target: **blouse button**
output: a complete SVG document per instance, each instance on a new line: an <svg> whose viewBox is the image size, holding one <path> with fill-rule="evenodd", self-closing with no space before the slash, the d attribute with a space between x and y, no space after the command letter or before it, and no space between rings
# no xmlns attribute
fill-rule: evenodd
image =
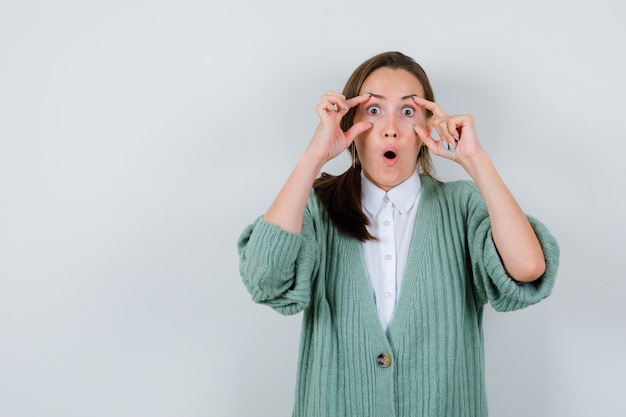
<svg viewBox="0 0 626 417"><path fill-rule="evenodd" d="M385 353L381 353L383 354L378 355L377 360L376 358L377 365L381 367L382 368L386 368L390 366L392 361L391 356Z"/></svg>

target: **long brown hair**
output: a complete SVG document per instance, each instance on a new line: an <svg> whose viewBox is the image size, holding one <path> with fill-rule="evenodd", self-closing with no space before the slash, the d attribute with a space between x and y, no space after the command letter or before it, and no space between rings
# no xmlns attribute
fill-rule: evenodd
<svg viewBox="0 0 626 417"><path fill-rule="evenodd" d="M314 182L313 187L318 198L322 204L331 220L340 231L361 241L376 239L367 231L368 220L362 208L361 193L361 169L354 141L347 150L355 157L355 164L343 173L336 176L324 173ZM364 82L371 73L380 68L386 67L405 70L416 76L424 89L425 99L434 101L434 93L424 69L410 57L398 52L384 52L373 57L362 63L353 73L348 80L343 90L343 94L347 99L358 95ZM419 173L432 177L433 166L427 146L422 146L418 154L416 163ZM353 124L355 113L355 108L351 108L343 118L340 125L343 131L347 131ZM427 112L427 117L431 117L433 113Z"/></svg>

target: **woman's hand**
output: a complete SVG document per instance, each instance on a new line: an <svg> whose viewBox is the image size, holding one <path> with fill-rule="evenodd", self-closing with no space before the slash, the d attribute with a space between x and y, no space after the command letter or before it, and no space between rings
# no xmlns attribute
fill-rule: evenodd
<svg viewBox="0 0 626 417"><path fill-rule="evenodd" d="M320 102L316 107L316 111L320 119L319 123L306 151L317 159L322 165L339 155L343 151L350 145L356 136L371 128L371 124L367 122L360 122L353 125L347 132L343 132L340 126L341 119L346 115L350 108L354 107L369 100L370 96L359 96L349 99L338 93L330 91L323 95Z"/></svg>
<svg viewBox="0 0 626 417"><path fill-rule="evenodd" d="M347 100L343 95L333 92L328 92L322 96L321 102L315 107L320 119L318 126L305 152L298 161L292 172L263 218L287 231L294 233L300 233L302 229L303 216L310 190L320 170L325 163L335 157L349 146L357 135L372 127L367 121L355 124L346 132L341 131L340 122L349 109L369 100L369 96L360 96Z"/></svg>
<svg viewBox="0 0 626 417"><path fill-rule="evenodd" d="M458 162L470 175L480 191L488 210L492 228L492 237L508 274L517 281L528 282L538 279L545 272L546 266L542 248L533 229L524 213L502 180L490 159L478 141L474 121L472 115L460 115L448 116L438 104L421 98L413 98L416 104L431 111L433 115L427 122L428 131L422 126L414 125L415 132L432 153ZM440 138L435 140L430 133L434 127Z"/></svg>
<svg viewBox="0 0 626 417"><path fill-rule="evenodd" d="M419 97L414 97L413 100L417 105L430 111L433 115L428 119L427 124L428 129L418 125L414 125L414 131L433 154L453 160L457 162L467 170L473 161L484 152L478 140L476 129L473 117L467 114L449 116L438 104ZM437 132L439 139L432 138L431 133L434 128Z"/></svg>

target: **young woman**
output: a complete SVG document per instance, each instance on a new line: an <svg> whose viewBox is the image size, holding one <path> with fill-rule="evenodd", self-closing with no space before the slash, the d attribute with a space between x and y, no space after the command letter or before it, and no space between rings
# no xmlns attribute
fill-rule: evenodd
<svg viewBox="0 0 626 417"><path fill-rule="evenodd" d="M320 122L309 144L268 211L243 231L238 244L241 276L254 301L267 305L286 315L304 311L294 416L440 416L487 416L484 375L482 314L487 301L499 312L523 308L544 299L552 289L558 265L559 250L557 242L544 225L523 213L478 141L474 121L470 115L448 115L436 102L426 74L413 59L397 51L377 55L360 65L349 79L343 93L327 92L316 107ZM430 153L457 161L474 181L438 182L431 175ZM324 164L348 148L354 164L340 176L318 175Z"/></svg>

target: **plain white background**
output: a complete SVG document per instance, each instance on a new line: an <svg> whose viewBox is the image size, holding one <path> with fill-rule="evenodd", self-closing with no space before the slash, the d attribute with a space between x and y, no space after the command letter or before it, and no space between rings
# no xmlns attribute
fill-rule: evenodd
<svg viewBox="0 0 626 417"><path fill-rule="evenodd" d="M325 90L340 90L353 69L370 56L386 50L399 50L413 56L429 73L439 103L450 113L473 113L481 141L525 211L543 221L559 239L562 252L560 274L552 297L520 313L497 314L487 307L485 320L488 395L492 416L625 416L623 377L626 373L625 192L625 32L619 1L473 1L425 2L360 0L301 2L274 0L263 1L135 0L84 1L0 0L0 417L149 416L288 416L292 407L301 315L286 317L252 303L239 278L236 244L240 231L266 209L309 140L317 122L314 107ZM445 180L466 177L454 164L437 160L438 176ZM344 154L327 167L332 172L343 170L349 160Z"/></svg>

